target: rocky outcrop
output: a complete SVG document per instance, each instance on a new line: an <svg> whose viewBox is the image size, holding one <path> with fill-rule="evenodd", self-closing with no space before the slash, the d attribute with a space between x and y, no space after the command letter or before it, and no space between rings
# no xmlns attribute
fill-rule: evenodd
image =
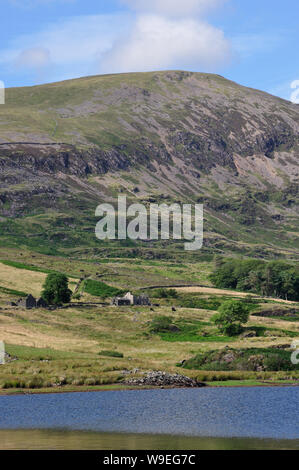
<svg viewBox="0 0 299 470"><path fill-rule="evenodd" d="M268 318L275 317L283 317L290 318L294 317L295 318L299 316L299 309L295 308L286 309L284 308L273 308L275 309L264 310L257 312L253 313L253 316L264 317L270 317Z"/></svg>
<svg viewBox="0 0 299 470"><path fill-rule="evenodd" d="M182 375L176 374L170 374L165 372L159 371L153 371L145 374L145 376L141 378L136 378L127 380L125 384L132 385L141 386L174 387L191 387L191 388L204 386L203 384L196 381L188 377Z"/></svg>

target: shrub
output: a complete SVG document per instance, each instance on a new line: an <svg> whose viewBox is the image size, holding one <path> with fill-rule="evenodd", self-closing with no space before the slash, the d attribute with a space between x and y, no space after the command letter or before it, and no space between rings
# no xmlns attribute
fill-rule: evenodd
<svg viewBox="0 0 299 470"><path fill-rule="evenodd" d="M151 323L150 330L151 333L157 333L166 332L170 330L173 325L173 322L171 317L165 316L156 316Z"/></svg>
<svg viewBox="0 0 299 470"><path fill-rule="evenodd" d="M121 353L116 351L102 350L104 351L100 351L99 354L100 356L104 356L118 358L122 358L124 357L123 353Z"/></svg>
<svg viewBox="0 0 299 470"><path fill-rule="evenodd" d="M244 302L240 301L229 300L225 302L219 307L218 312L212 319L218 327L221 332L229 336L235 336L241 333L242 329L242 324L248 323L249 315L249 308Z"/></svg>
<svg viewBox="0 0 299 470"><path fill-rule="evenodd" d="M223 330L223 333L230 337L237 336L244 330L240 324L232 323L233 324L229 324L222 327L224 328L220 328Z"/></svg>
<svg viewBox="0 0 299 470"><path fill-rule="evenodd" d="M212 371L240 371L257 372L263 376L264 378L266 373L281 371L294 371L299 370L299 365L292 364L290 356L290 352L282 350L276 350L272 348L263 349L261 348L239 349L226 348L221 350L214 350L198 354L184 363L181 367L188 369Z"/></svg>
<svg viewBox="0 0 299 470"><path fill-rule="evenodd" d="M29 382L27 384L27 388L36 389L43 388L44 384L44 382L42 378L38 377L34 377L33 379L29 380Z"/></svg>
<svg viewBox="0 0 299 470"><path fill-rule="evenodd" d="M271 371L286 371L290 369L290 359L287 359L278 354L272 354L265 359L264 363L266 370Z"/></svg>
<svg viewBox="0 0 299 470"><path fill-rule="evenodd" d="M155 298L168 299L174 299L178 298L178 292L174 289L158 288L160 289L155 290L153 294L151 295Z"/></svg>

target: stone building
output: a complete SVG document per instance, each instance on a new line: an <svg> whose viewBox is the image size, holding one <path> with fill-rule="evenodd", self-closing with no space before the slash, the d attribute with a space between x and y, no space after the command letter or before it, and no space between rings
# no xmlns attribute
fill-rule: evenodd
<svg viewBox="0 0 299 470"><path fill-rule="evenodd" d="M137 296L133 295L130 291L123 297L115 297L112 301L112 305L119 306L151 306L151 303L149 297L144 294Z"/></svg>
<svg viewBox="0 0 299 470"><path fill-rule="evenodd" d="M32 309L37 307L36 299L30 294L26 298L22 299L19 299L18 303L17 301L17 306L23 307L27 309Z"/></svg>
<svg viewBox="0 0 299 470"><path fill-rule="evenodd" d="M130 306L131 304L129 300L124 298L118 297L114 297L112 301L112 305L117 306Z"/></svg>
<svg viewBox="0 0 299 470"><path fill-rule="evenodd" d="M27 298L22 298L15 302L10 302L9 305L15 307L22 307L27 309L44 308L48 308L48 304L43 298L39 298L37 301L31 294L26 297Z"/></svg>
<svg viewBox="0 0 299 470"><path fill-rule="evenodd" d="M46 301L45 301L42 297L38 299L36 303L37 308L48 308L48 305Z"/></svg>

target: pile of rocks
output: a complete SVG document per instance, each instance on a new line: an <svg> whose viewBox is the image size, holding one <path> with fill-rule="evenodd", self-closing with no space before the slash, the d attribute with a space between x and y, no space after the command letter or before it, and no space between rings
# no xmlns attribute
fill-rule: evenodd
<svg viewBox="0 0 299 470"><path fill-rule="evenodd" d="M131 379L126 382L128 385L145 386L173 387L201 387L205 385L196 381L188 377L177 374L170 374L165 372L159 371L152 371L147 373L146 373L144 377L142 378Z"/></svg>

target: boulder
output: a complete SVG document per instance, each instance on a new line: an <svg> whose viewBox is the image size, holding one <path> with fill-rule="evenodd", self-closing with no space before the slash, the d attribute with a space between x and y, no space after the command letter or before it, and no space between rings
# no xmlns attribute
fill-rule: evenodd
<svg viewBox="0 0 299 470"><path fill-rule="evenodd" d="M222 362L228 363L232 363L236 358L236 354L235 353L231 351L231 352L226 353L222 358Z"/></svg>
<svg viewBox="0 0 299 470"><path fill-rule="evenodd" d="M264 361L264 357L261 353L260 355L253 355L248 358L248 364L250 364L252 370L259 372L265 371Z"/></svg>

